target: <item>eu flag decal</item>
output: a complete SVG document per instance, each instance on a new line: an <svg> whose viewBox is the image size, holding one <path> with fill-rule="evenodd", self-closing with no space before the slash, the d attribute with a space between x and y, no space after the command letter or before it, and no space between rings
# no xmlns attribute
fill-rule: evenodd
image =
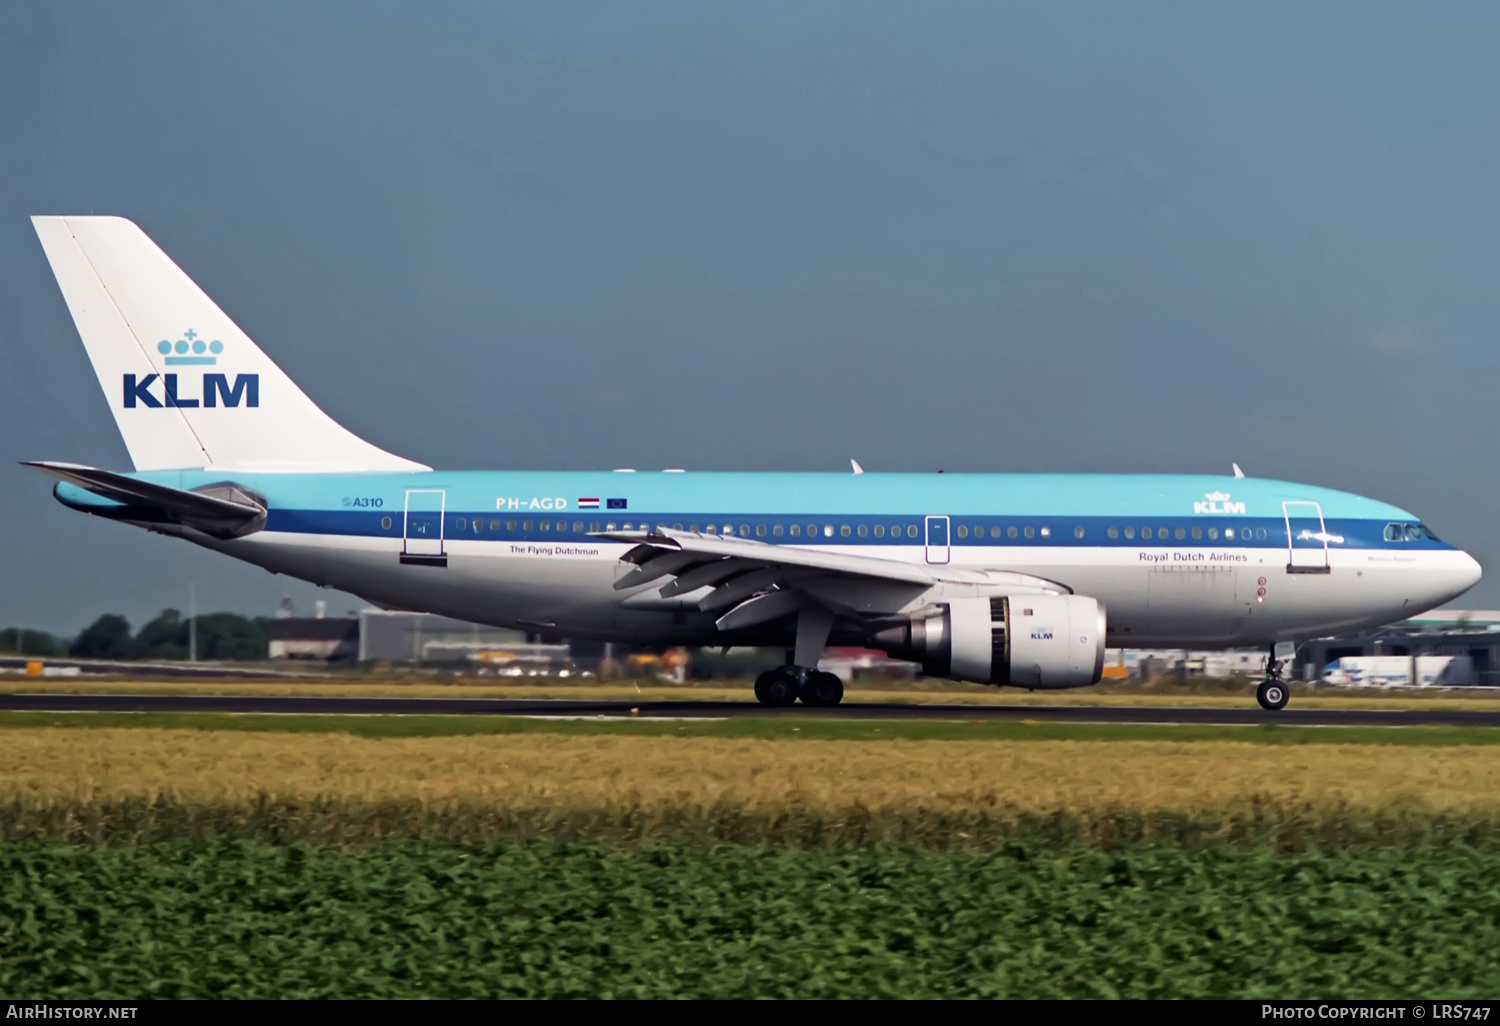
<svg viewBox="0 0 1500 1026"><path fill-rule="evenodd" d="M607 509L614 510L623 510L627 508L627 500L623 498L609 498L607 501Z"/></svg>

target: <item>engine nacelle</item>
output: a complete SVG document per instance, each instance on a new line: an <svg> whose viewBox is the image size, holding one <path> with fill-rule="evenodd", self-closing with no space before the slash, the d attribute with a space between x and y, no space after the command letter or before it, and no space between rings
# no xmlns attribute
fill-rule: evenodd
<svg viewBox="0 0 1500 1026"><path fill-rule="evenodd" d="M1011 685L1037 689L1059 689L1091 685L1101 680L1105 653L1106 613L1095 599L1075 595L1027 595L1015 597L953 599L940 612L876 634L875 643L893 655L918 660L928 675L988 684Z"/></svg>

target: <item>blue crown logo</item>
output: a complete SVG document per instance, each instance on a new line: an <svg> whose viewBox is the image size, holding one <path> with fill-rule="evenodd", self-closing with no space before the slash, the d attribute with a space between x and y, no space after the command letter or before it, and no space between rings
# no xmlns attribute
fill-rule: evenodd
<svg viewBox="0 0 1500 1026"><path fill-rule="evenodd" d="M188 329L182 338L174 343L164 339L157 344L158 352L166 356L165 363L170 366L177 365L216 365L218 354L222 353L224 346L220 340L204 341L194 330Z"/></svg>

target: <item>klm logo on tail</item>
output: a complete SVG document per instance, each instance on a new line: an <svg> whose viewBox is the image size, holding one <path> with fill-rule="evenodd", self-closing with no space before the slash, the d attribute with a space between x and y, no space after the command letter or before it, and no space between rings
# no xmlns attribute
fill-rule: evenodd
<svg viewBox="0 0 1500 1026"><path fill-rule="evenodd" d="M158 352L166 356L165 362L168 366L179 365L215 365L219 354L223 352L223 343L218 340L207 342L198 336L194 330L188 329L183 338L174 343L166 340L160 341L157 345Z"/></svg>
<svg viewBox="0 0 1500 1026"><path fill-rule="evenodd" d="M141 377L126 373L123 378L124 408L214 408L218 406L237 407L243 402L246 407L259 407L259 374L236 374L231 385L227 374L203 373L198 397L191 397L180 391L179 375L175 373L151 373ZM224 349L224 344L219 340L206 341L190 328L178 342L163 340L157 344L158 352L165 356L165 363L170 366L192 365L213 366ZM161 397L150 391L159 378L161 379Z"/></svg>

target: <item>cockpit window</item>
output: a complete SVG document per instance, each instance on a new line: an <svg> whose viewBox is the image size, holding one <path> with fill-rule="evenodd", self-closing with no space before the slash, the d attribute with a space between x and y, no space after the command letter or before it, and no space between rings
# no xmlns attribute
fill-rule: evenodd
<svg viewBox="0 0 1500 1026"><path fill-rule="evenodd" d="M1423 524L1389 524L1385 526L1384 537L1386 541L1399 542L1413 542L1427 540L1436 542L1441 541Z"/></svg>

